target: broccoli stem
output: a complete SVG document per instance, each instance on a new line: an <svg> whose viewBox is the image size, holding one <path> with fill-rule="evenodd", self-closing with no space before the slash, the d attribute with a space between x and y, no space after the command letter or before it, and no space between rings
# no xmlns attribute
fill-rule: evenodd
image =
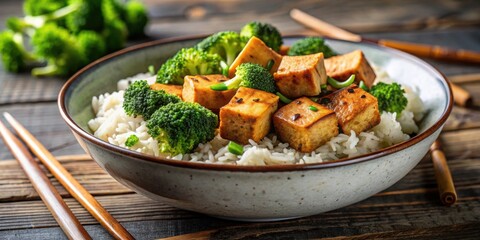
<svg viewBox="0 0 480 240"><path fill-rule="evenodd" d="M344 88L349 86L353 83L355 79L355 75L353 73L348 79L342 82L341 82L330 77L327 78L327 82L332 86L337 89Z"/></svg>
<svg viewBox="0 0 480 240"><path fill-rule="evenodd" d="M44 67L40 67L32 69L32 75L37 77L44 76L52 76L56 75L57 71L58 71L58 67L56 65L50 64Z"/></svg>
<svg viewBox="0 0 480 240"><path fill-rule="evenodd" d="M13 41L19 46L19 50L20 50L23 56L25 61L34 62L38 60L38 58L33 54L25 49L23 41L23 37L21 33L15 33L13 36Z"/></svg>
<svg viewBox="0 0 480 240"><path fill-rule="evenodd" d="M217 91L223 91L231 89L236 89L238 88L240 84L242 79L240 77L236 76L231 79L221 83L215 84L210 86L210 89Z"/></svg>
<svg viewBox="0 0 480 240"><path fill-rule="evenodd" d="M72 4L57 10L51 13L43 15L37 16L25 16L24 19L25 23L28 25L38 28L42 27L47 21L56 20L64 17L79 9L80 5L80 3L72 3Z"/></svg>

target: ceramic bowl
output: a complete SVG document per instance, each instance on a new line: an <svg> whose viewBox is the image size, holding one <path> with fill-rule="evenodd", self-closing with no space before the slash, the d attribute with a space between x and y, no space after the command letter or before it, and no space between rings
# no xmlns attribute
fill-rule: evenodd
<svg viewBox="0 0 480 240"><path fill-rule="evenodd" d="M408 141L365 155L353 158L315 164L267 166L240 166L200 163L172 160L150 156L118 147L94 137L87 126L88 120L94 117L91 106L91 97L116 90L116 82L120 79L145 71L150 64L158 66L182 47L193 46L200 38L179 38L145 43L117 52L94 62L73 76L63 87L59 96L59 105L62 116L82 146L101 167L122 184L139 193L172 206L222 218L249 221L268 221L302 217L337 209L363 200L391 186L413 169L428 151L429 147L438 136L452 108L452 96L449 86L443 75L420 59L398 51L367 43L357 43L327 39L327 43L341 54L361 48L369 61L387 71L390 76L398 82L420 89L420 96L429 112L420 124L420 133ZM287 46L299 37L289 37L285 39Z"/></svg>

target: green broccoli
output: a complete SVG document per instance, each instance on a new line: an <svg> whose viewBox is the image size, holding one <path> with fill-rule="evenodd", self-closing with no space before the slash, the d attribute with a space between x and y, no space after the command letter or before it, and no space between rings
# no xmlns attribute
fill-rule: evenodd
<svg viewBox="0 0 480 240"><path fill-rule="evenodd" d="M55 11L68 5L67 0L25 0L23 5L23 9L26 15L32 16L36 16L50 13Z"/></svg>
<svg viewBox="0 0 480 240"><path fill-rule="evenodd" d="M246 43L245 38L241 37L238 33L231 31L222 31L224 32L219 32L212 35L206 38L196 45L196 48L200 50L205 51L212 54L217 54L222 57L226 64L230 66L234 61L237 56L243 49Z"/></svg>
<svg viewBox="0 0 480 240"><path fill-rule="evenodd" d="M107 22L115 19L119 19L123 21L124 21L125 17L125 7L123 3L118 0L102 0L102 11L104 19Z"/></svg>
<svg viewBox="0 0 480 240"><path fill-rule="evenodd" d="M50 22L54 22L55 21L71 15L77 11L80 10L81 4L77 3L74 3L69 5L52 12L41 15L34 16L28 15L23 18L13 17L8 18L6 22L7 27L12 30L16 32L23 32L30 33L26 31L29 28L39 28Z"/></svg>
<svg viewBox="0 0 480 240"><path fill-rule="evenodd" d="M103 30L104 26L104 21L102 9L102 1L98 0L69 0L70 5L79 5L78 10L73 12L72 14L68 14L66 18L66 23L67 27L70 31L74 33L78 33L83 30L91 30L99 32Z"/></svg>
<svg viewBox="0 0 480 240"><path fill-rule="evenodd" d="M102 33L102 35L106 43L109 43L105 46L107 47L107 52L111 52L116 51L124 47L126 43L128 32L127 28L125 24L125 23L118 19L114 19L105 23L105 27Z"/></svg>
<svg viewBox="0 0 480 240"><path fill-rule="evenodd" d="M129 35L128 34L129 38L136 38L144 36L144 29L148 22L148 18L147 11L142 3L138 1L133 0L125 3L125 16L124 21L127 27Z"/></svg>
<svg viewBox="0 0 480 240"><path fill-rule="evenodd" d="M134 134L133 134L129 136L125 142L125 144L127 147L131 147L138 143L139 141L139 137Z"/></svg>
<svg viewBox="0 0 480 240"><path fill-rule="evenodd" d="M231 79L221 83L210 86L212 90L221 91L232 89L237 89L240 87L245 87L252 88L268 92L275 93L276 91L275 83L274 79L272 75L268 70L261 66L257 64L251 63L241 63L236 69L236 73L235 77Z"/></svg>
<svg viewBox="0 0 480 240"><path fill-rule="evenodd" d="M267 23L262 23L254 21L244 26L241 30L240 35L241 36L249 40L253 36L255 36L262 40L265 44L274 50L278 52L283 42L282 36L279 32L274 26Z"/></svg>
<svg viewBox="0 0 480 240"><path fill-rule="evenodd" d="M93 31L85 30L86 31L81 31L77 36L77 43L81 50L87 61L87 62L91 62L105 55L106 53L106 45L104 40L101 35Z"/></svg>
<svg viewBox="0 0 480 240"><path fill-rule="evenodd" d="M371 88L370 93L378 99L379 111L385 111L400 114L404 110L407 105L408 101L404 94L405 92L399 84L395 83L389 84L381 82L375 85Z"/></svg>
<svg viewBox="0 0 480 240"><path fill-rule="evenodd" d="M31 53L26 50L23 44L23 38L21 33L15 33L9 30L0 33L0 53L5 70L12 72L20 72L26 69L27 65L36 61L36 57Z"/></svg>
<svg viewBox="0 0 480 240"><path fill-rule="evenodd" d="M147 121L155 111L160 107L169 103L176 103L181 101L179 97L169 94L162 90L152 90L146 80L141 80L133 83L128 87L124 94L123 108L127 114L135 116L140 115Z"/></svg>
<svg viewBox="0 0 480 240"><path fill-rule="evenodd" d="M148 133L158 141L160 152L167 153L174 155L188 153L195 149L199 143L204 143L214 138L215 134L215 130L218 124L218 119L217 115L197 103L185 102L180 102L176 103L171 103L161 107L155 112L147 122Z"/></svg>
<svg viewBox="0 0 480 240"><path fill-rule="evenodd" d="M335 56L336 54L327 44L326 46L324 39L320 37L308 37L301 39L292 44L288 52L288 56L293 56L313 54L322 52L323 53L325 58L328 58L332 56Z"/></svg>
<svg viewBox="0 0 480 240"><path fill-rule="evenodd" d="M221 57L216 54L210 54L195 48L183 48L172 57L169 59L162 65L157 73L157 82L165 84L174 84L179 85L183 84L185 75L201 75L221 73L222 71L221 63L222 61Z"/></svg>
<svg viewBox="0 0 480 240"><path fill-rule="evenodd" d="M32 44L36 54L44 59L48 61L48 66L32 69L32 75L37 76L52 76L56 75L61 76L68 76L72 74L82 67L87 64L86 59L77 44L75 37L71 35L67 30L52 24L47 24L36 31L32 38Z"/></svg>

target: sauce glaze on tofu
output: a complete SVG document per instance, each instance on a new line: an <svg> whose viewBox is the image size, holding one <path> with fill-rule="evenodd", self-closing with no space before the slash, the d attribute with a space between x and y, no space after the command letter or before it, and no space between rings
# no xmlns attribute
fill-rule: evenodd
<svg viewBox="0 0 480 240"><path fill-rule="evenodd" d="M353 83L351 86L338 90L319 101L327 103L327 107L335 111L338 121L340 127L345 134L350 135L352 130L357 134L370 129L380 123L380 116L377 99L373 96Z"/></svg>
<svg viewBox="0 0 480 240"><path fill-rule="evenodd" d="M235 94L236 90L216 91L210 89L210 86L227 80L229 79L219 73L214 75L205 75L187 76L184 78L184 82L182 96L183 94L183 100L187 102L196 102L205 107L211 110L216 113L218 113L220 108L227 104Z"/></svg>
<svg viewBox="0 0 480 240"><path fill-rule="evenodd" d="M302 97L293 101L287 105L281 108L274 114L273 121L276 133L281 141L288 143L293 148L302 152L309 152L313 151L328 141L333 137L337 136L339 132L338 127L337 119L334 111L313 101L306 97Z"/></svg>
<svg viewBox="0 0 480 240"><path fill-rule="evenodd" d="M222 138L234 141L243 144L248 144L248 140L251 139L256 142L258 142L268 134L271 128L272 117L273 113L277 110L279 97L274 94L255 89L240 87L229 103L220 109L220 125L219 130Z"/></svg>

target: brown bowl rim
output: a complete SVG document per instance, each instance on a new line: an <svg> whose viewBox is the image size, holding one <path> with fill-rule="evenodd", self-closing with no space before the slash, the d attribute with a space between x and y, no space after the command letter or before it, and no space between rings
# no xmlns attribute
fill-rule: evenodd
<svg viewBox="0 0 480 240"><path fill-rule="evenodd" d="M353 43L359 43L369 45L402 57L414 62L438 75L438 79L442 82L448 91L447 106L442 115L430 128L408 140L374 152L351 158L344 158L332 161L316 163L255 166L234 165L226 164L217 164L185 161L169 159L162 157L156 157L151 155L140 153L108 143L96 137L82 129L69 115L65 103L66 92L72 84L79 76L103 62L105 62L127 53L141 49L178 41L184 41L193 40L205 37L207 35L197 35L193 36L187 36L167 38L143 43L128 47L105 56L93 62L80 70L65 82L58 95L58 105L62 117L72 131L80 136L84 139L104 149L124 155L136 160L168 165L178 167L205 170L225 171L260 172L269 172L292 171L311 170L344 166L363 162L386 156L407 148L418 143L431 135L443 126L451 112L453 105L453 97L451 87L444 74L434 67L419 58L404 52L394 49L378 45L369 41L352 42L343 40L325 38L328 40ZM288 35L287 37L307 37L307 35Z"/></svg>

